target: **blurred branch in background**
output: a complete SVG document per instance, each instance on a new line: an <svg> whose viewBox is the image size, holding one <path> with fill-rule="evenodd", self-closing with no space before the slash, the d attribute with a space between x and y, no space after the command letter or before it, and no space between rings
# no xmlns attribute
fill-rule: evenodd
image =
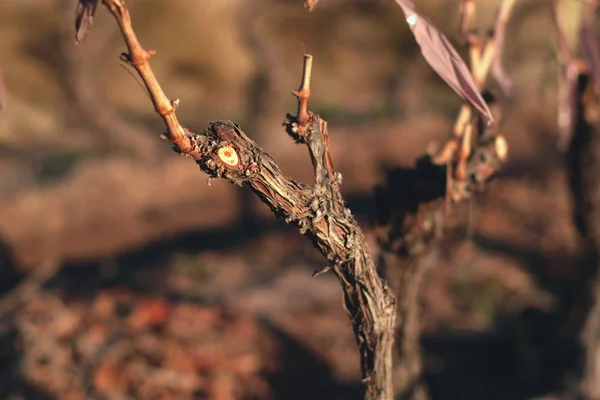
<svg viewBox="0 0 600 400"><path fill-rule="evenodd" d="M583 50L584 58L577 58L574 47L569 46L562 31L554 6L554 21L557 34L563 96L559 105L562 114L568 116L560 121L563 132L560 143L563 147L567 143L566 159L573 206L573 218L580 237L581 254L571 285L567 285L562 301L563 305L562 320L566 343L577 344L576 349L565 362L565 388L567 396L589 400L600 398L600 368L598 361L600 354L600 93L600 65L598 55L600 50L596 24L600 5L590 1L583 8L579 36L579 44Z"/></svg>
<svg viewBox="0 0 600 400"><path fill-rule="evenodd" d="M476 120L471 117L471 107L466 105L461 109L452 135L445 146L443 158L426 155L419 160L414 168L392 170L388 175L385 187L379 187L376 191L378 239L381 247L380 262L386 277L398 300L394 383L397 398L419 400L428 398L422 375L423 371L420 341L421 285L427 264L426 258L437 245L443 234L448 202L453 205L461 201L469 199L486 188L487 184L499 171L505 162L508 150L506 140L499 130L500 113L499 106L491 94L485 93L483 97L492 112L494 123L490 126L483 115ZM503 43L492 36L485 41L474 31L476 14L475 1L467 0L461 4L460 33L465 36L471 58L469 64L479 91L483 89L498 47ZM495 25L506 24L508 15L514 4L513 0L506 0L500 6L498 14L502 22Z"/></svg>

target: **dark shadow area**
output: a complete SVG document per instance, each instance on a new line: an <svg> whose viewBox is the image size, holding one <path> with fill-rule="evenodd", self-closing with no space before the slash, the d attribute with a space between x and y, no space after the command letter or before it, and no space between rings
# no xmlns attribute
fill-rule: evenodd
<svg viewBox="0 0 600 400"><path fill-rule="evenodd" d="M382 166L382 170L386 172L386 184L375 187L375 200L377 215L377 222L382 225L388 224L395 228L404 227L408 224L416 225L412 220L408 223L389 221L395 219L402 221L407 218L407 214L416 214L421 204L432 202L439 199L444 199L446 187L446 170L444 166L433 165L429 157L425 156L418 159L414 167L406 168L392 168L388 166ZM396 236L402 235L400 232L396 232Z"/></svg>
<svg viewBox="0 0 600 400"><path fill-rule="evenodd" d="M288 400L303 399L333 399L346 400L361 399L359 383L351 384L337 381L332 375L330 367L313 352L300 343L276 326L263 319L262 324L276 340L277 352L279 357L277 361L278 367L274 373L267 376L274 395L274 399Z"/></svg>
<svg viewBox="0 0 600 400"><path fill-rule="evenodd" d="M24 399L31 400L58 400L57 398L38 388L33 385L31 385L24 383L22 386L22 394Z"/></svg>
<svg viewBox="0 0 600 400"><path fill-rule="evenodd" d="M433 165L429 157L425 156L417 160L413 168L399 168L389 169L385 185L376 187L375 192L377 215L377 238L381 250L378 263L383 275L394 294L397 302L396 313L395 342L393 352L393 369L395 398L399 400L410 400L427 398L424 383L422 352L419 339L421 334L421 312L420 301L425 264L421 261L437 244L443 233L445 200L447 185L446 166Z"/></svg>
<svg viewBox="0 0 600 400"><path fill-rule="evenodd" d="M35 386L23 378L18 367L19 363L14 361L22 359L22 347L18 333L13 324L7 317L0 319L0 398L4 399L13 398L8 396L19 394L23 399L32 400L55 400L55 398L42 389Z"/></svg>
<svg viewBox="0 0 600 400"><path fill-rule="evenodd" d="M38 400L51 400L54 398L41 389L36 387L22 378L19 368L15 368L15 360L21 360L22 348L19 336L13 321L14 316L0 313L0 398L5 399L11 394L20 393L25 399ZM17 285L23 278L22 274L18 272L11 249L0 238L0 294L4 295Z"/></svg>
<svg viewBox="0 0 600 400"><path fill-rule="evenodd" d="M502 254L518 261L535 277L539 287L553 294L556 300L555 306L547 310L529 306L515 314L496 316L492 332L479 334L442 333L426 335L420 339L424 349L426 370L425 376L432 399L448 400L461 399L527 399L564 390L562 376L576 365L581 351L576 338L566 333L567 307L565 300L572 280L552 274L558 267L573 266L576 261L573 256L559 252L555 254L545 254L525 246L475 234L472 241L487 252Z"/></svg>
<svg viewBox="0 0 600 400"><path fill-rule="evenodd" d="M425 377L432 399L440 400L477 399L508 399L523 400L556 392L562 389L561 378L565 370L576 362L577 350L576 344L560 335L562 321L559 314L534 308L528 308L515 315L500 316L497 320L495 332L478 334L445 333L426 335L421 339L426 361Z"/></svg>
<svg viewBox="0 0 600 400"><path fill-rule="evenodd" d="M524 399L556 392L561 389L561 377L577 360L577 347L573 339L564 333L565 315L564 297L568 290L570 278L565 278L564 270L573 268L575 261L571 255L558 251L553 255L519 243L517 237L514 242L476 235L470 240L483 252L498 253L518 261L534 278L538 286L555 295L557 306L551 309L543 309L527 306L510 314L495 314L494 327L484 333L439 332L421 336L420 343L423 349L423 375L431 398L436 400L481 399ZM411 290L420 283L420 257L436 246L443 230L444 211L445 175L443 168L429 166L420 159L414 168L389 169L387 186L378 188L377 197L380 246L385 250L381 264L385 266L386 275L398 299L400 324L396 337L398 356L394 361L399 379L395 383L402 393L409 393L414 381L418 381L420 354L418 350L418 317L421 313L418 294L410 295ZM546 163L535 169L525 161L513 164L503 175L514 178L534 176L547 179ZM472 186L467 188L472 194L479 192L488 179L480 179L474 172ZM443 246L454 247L460 239L448 235ZM451 186L448 193L454 193ZM411 394L406 398L416 398Z"/></svg>
<svg viewBox="0 0 600 400"><path fill-rule="evenodd" d="M563 277L556 276L552 271L554 266L570 266L574 265L575 261L572 256L561 252L557 252L553 254L545 254L538 251L527 246L521 246L517 243L512 243L496 238L479 235L474 235L471 240L476 245L488 253L496 253L504 255L519 261L525 265L527 270L535 277L538 282L539 286L558 296L562 296L568 284ZM561 270L565 273L565 267Z"/></svg>
<svg viewBox="0 0 600 400"><path fill-rule="evenodd" d="M284 235L294 232L299 235L297 228L273 217L258 219L251 210L246 209L239 220L232 224L215 229L201 229L182 232L169 238L162 238L154 242L148 243L138 249L133 249L110 260L112 264L129 268L136 268L140 266L156 266L165 265L169 260L170 255L176 252L199 252L207 250L218 251L224 251L236 249L252 243L262 236L269 234L279 234ZM364 222L372 220L374 209L372 196L363 194L351 194L348 198L347 207L351 209L358 220ZM73 269L79 271L84 276L89 268L103 264L108 260L94 260L67 262L62 269Z"/></svg>
<svg viewBox="0 0 600 400"><path fill-rule="evenodd" d="M426 336L422 338L422 345L425 351L425 361L435 359L429 363L435 365L425 369L425 376L430 394L432 399L441 400L478 399L495 400L508 399L515 400L528 398L536 392L520 381L518 370L517 359L511 338L492 334L472 335L438 335Z"/></svg>
<svg viewBox="0 0 600 400"><path fill-rule="evenodd" d="M14 286L21 279L21 275L18 271L16 264L15 266L14 258L12 251L8 245L0 238L0 294L4 293Z"/></svg>

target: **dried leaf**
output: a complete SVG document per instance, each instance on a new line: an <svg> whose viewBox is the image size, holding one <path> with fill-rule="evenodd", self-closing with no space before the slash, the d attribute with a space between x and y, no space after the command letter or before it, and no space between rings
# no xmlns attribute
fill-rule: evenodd
<svg viewBox="0 0 600 400"><path fill-rule="evenodd" d="M414 35L424 57L429 64L444 81L464 100L468 102L486 117L489 123L493 121L491 113L479 91L469 69L446 37L431 23L419 14L410 0L394 0L402 8L410 28Z"/></svg>
<svg viewBox="0 0 600 400"><path fill-rule="evenodd" d="M141 329L153 326L161 326L165 324L170 314L170 308L166 301L159 299L143 299L139 301L131 315L127 318L128 325L135 329Z"/></svg>
<svg viewBox="0 0 600 400"><path fill-rule="evenodd" d="M94 16L98 6L100 0L79 0L77 5L76 12L76 16L75 27L76 31L75 35L76 43L81 43L85 38L87 34L92 28Z"/></svg>

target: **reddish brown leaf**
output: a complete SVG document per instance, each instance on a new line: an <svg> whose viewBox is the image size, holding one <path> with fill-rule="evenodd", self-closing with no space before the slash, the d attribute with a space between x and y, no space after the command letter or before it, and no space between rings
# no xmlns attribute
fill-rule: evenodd
<svg viewBox="0 0 600 400"><path fill-rule="evenodd" d="M121 367L116 360L109 359L102 362L98 368L94 372L92 381L95 389L104 394L113 394L123 392L128 382L129 377L121 371Z"/></svg>
<svg viewBox="0 0 600 400"><path fill-rule="evenodd" d="M92 28L94 16L98 6L100 0L79 0L77 5L76 12L76 16L75 27L76 31L75 36L76 42L78 43L82 42L85 38L87 34Z"/></svg>
<svg viewBox="0 0 600 400"><path fill-rule="evenodd" d="M489 123L493 120L491 113L477 87L469 69L446 37L430 22L418 13L413 3L409 0L394 0L402 8L409 26L414 35L424 57L429 64L444 81L464 100L468 102L486 117Z"/></svg>
<svg viewBox="0 0 600 400"><path fill-rule="evenodd" d="M161 326L165 324L170 313L170 308L166 301L159 299L144 299L140 300L132 313L128 318L128 323L132 328L137 329L146 328L150 326Z"/></svg>

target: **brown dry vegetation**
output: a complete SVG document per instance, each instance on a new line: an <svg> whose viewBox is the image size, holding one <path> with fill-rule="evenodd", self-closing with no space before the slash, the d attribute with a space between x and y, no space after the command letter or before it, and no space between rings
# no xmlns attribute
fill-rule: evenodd
<svg viewBox="0 0 600 400"><path fill-rule="evenodd" d="M223 181L207 182L189 161L176 157L158 137L164 129L139 84L115 58L124 46L108 14L100 12L85 45L74 46L72 22L75 1L2 1L0 5L0 66L7 89L6 110L0 132L0 282L10 307L0 306L0 398L148 398L176 399L201 398L354 398L360 374L356 348L334 276L309 277L325 261L294 231L272 218L266 207L242 190ZM443 141L461 102L424 63L399 10L391 2L366 0L322 0L310 15L298 1L271 0L165 1L130 1L137 32L144 44L159 51L152 64L169 96L181 99L178 115L185 126L202 129L209 120L234 119L272 155L287 175L311 182L310 159L287 138L280 123L296 106L290 91L297 86L303 45L314 56L311 107L329 121L332 155L344 178L343 193L366 231L373 253L377 248L369 222L373 216L372 188L383 181L387 167L410 166L432 141ZM522 0L510 25L504 64L515 81L516 95L505 106L503 131L510 145L510 160L501 177L481 196L453 210L443 244L429 257L422 298L426 379L433 399L520 399L554 390L552 360L542 359L547 318L576 262L577 244L563 159L556 148L556 66L548 11L537 2ZM454 0L420 1L421 10L452 37L458 18ZM30 291L20 291L19 282L44 267L52 272L60 266L58 273ZM481 9L481 20L488 24L496 1ZM574 23L576 4L565 7L567 27Z"/></svg>

